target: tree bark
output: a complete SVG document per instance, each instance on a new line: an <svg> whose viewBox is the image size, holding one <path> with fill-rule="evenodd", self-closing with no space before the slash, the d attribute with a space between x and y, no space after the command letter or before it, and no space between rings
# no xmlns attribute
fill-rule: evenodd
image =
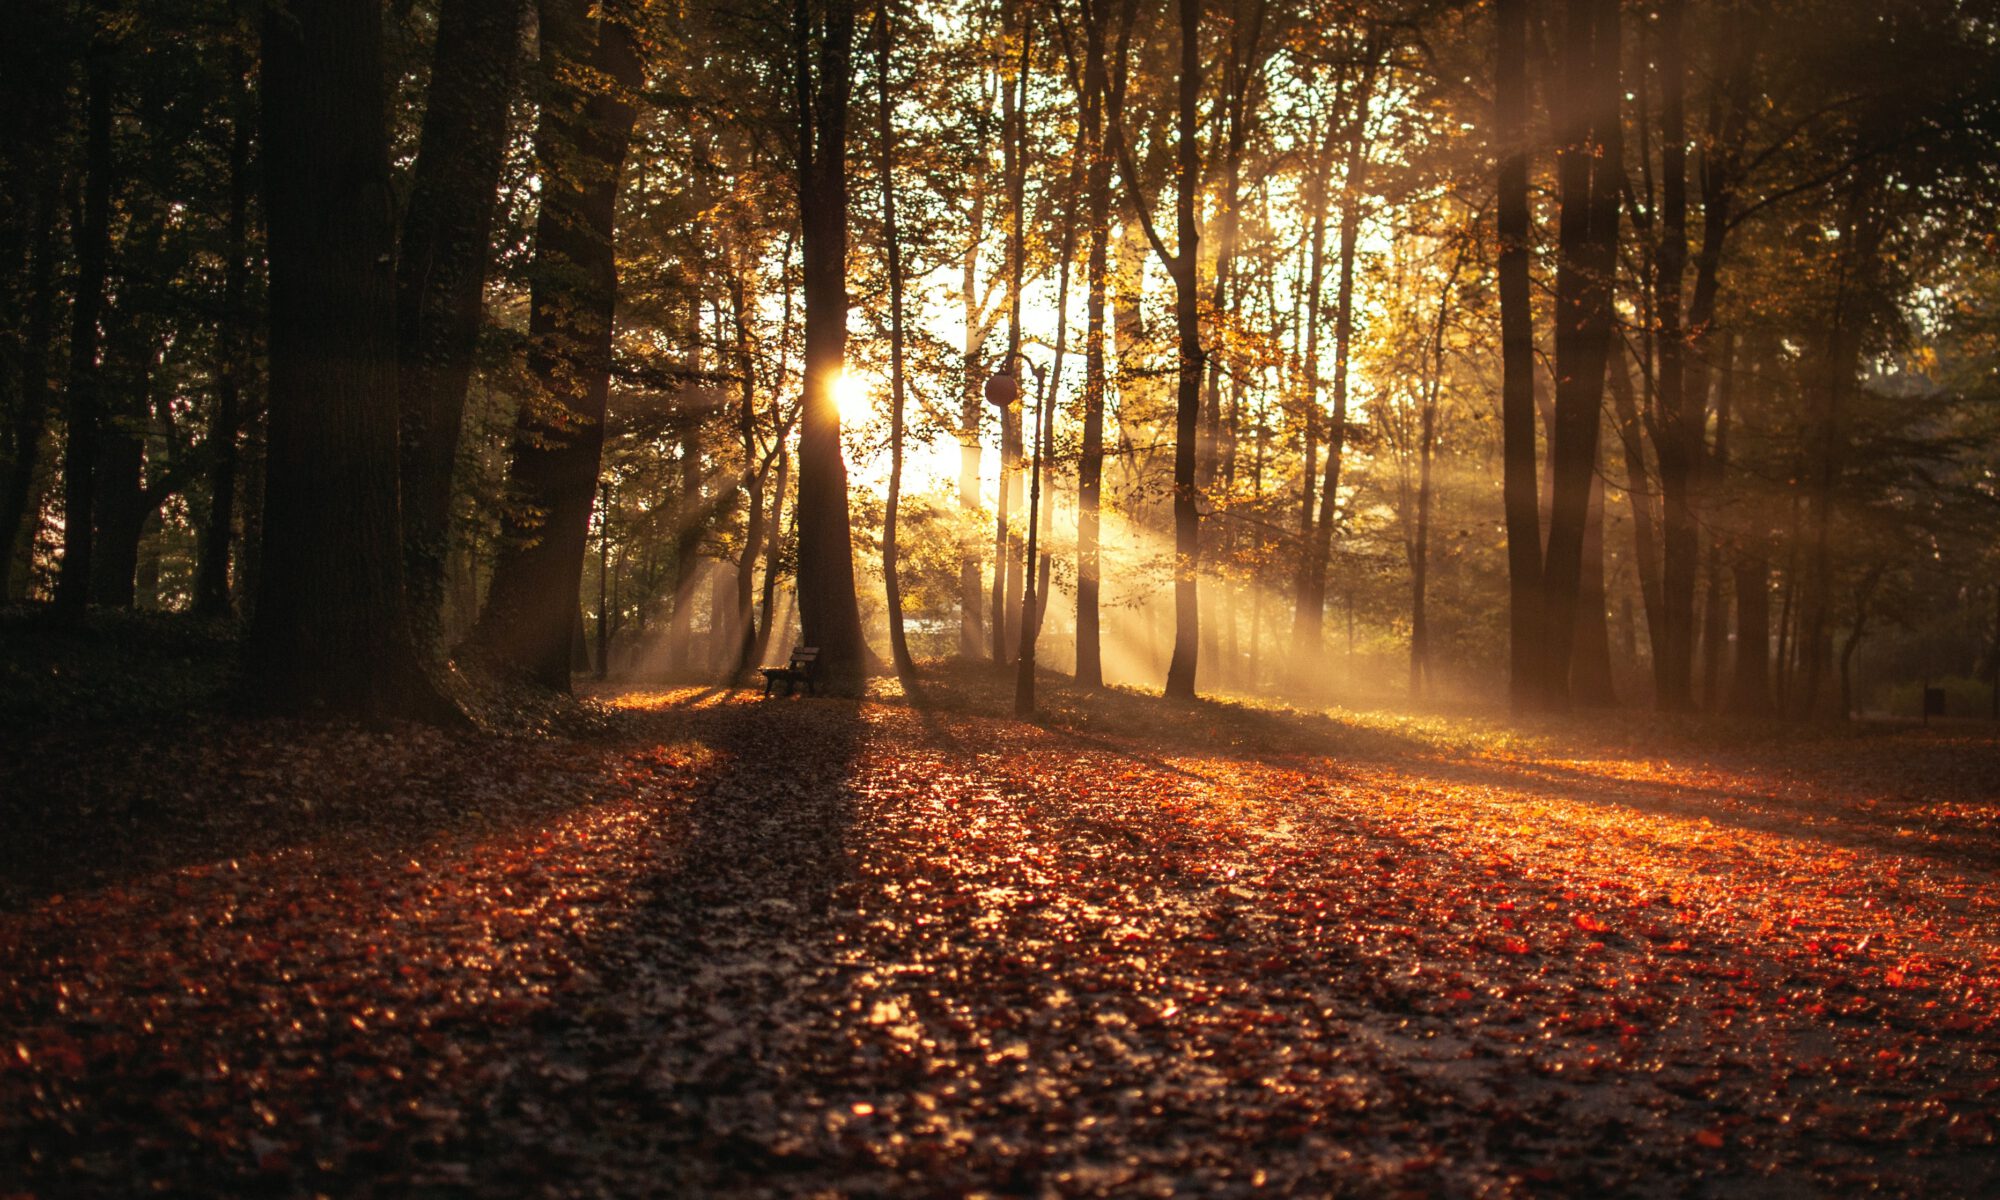
<svg viewBox="0 0 2000 1200"><path fill-rule="evenodd" d="M1548 541L1543 566L1543 642L1542 703L1551 708L1567 707L1590 485L1597 454L1600 408L1613 315L1612 290L1619 212L1618 169L1622 148L1619 109L1618 6L1616 0L1567 0L1563 138L1557 157L1561 205L1556 292L1556 397L1552 432L1553 486Z"/></svg>
<svg viewBox="0 0 2000 1200"><path fill-rule="evenodd" d="M889 43L888 4L877 3L874 18L875 57L878 88L878 134L883 212L882 219L889 277L891 340L891 466L886 495L882 557L893 667L902 679L912 678L917 672L907 644L898 565L897 527L901 493L905 427L904 322L904 283L900 241L895 208L893 120L889 78Z"/></svg>
<svg viewBox="0 0 2000 1200"><path fill-rule="evenodd" d="M270 398L259 592L245 653L252 684L270 708L334 711L373 718L407 716L446 720L453 713L422 668L404 605L398 507L396 374L393 317L393 202L387 153L379 6L367 0L298 0L266 12L262 33L263 154L270 271Z"/></svg>
<svg viewBox="0 0 2000 1200"><path fill-rule="evenodd" d="M1649 654L1655 657L1655 689L1657 694L1657 648L1661 643L1659 557L1651 480L1644 449L1643 426L1629 370L1623 355L1614 354L1606 370L1626 468L1626 491L1633 524L1634 544L1634 569L1640 586L1643 614L1647 629Z"/></svg>
<svg viewBox="0 0 2000 1200"><path fill-rule="evenodd" d="M1082 136L1087 153L1086 214L1090 242L1086 270L1087 308L1082 444L1078 472L1078 545L1075 679L1088 689L1103 687L1101 635L1101 508L1106 386L1106 298L1109 256L1112 157L1107 146L1104 129L1106 109L1122 103L1127 68L1122 55L1114 73L1107 69L1104 0L1091 0L1083 5L1086 47L1082 109ZM1121 50L1129 40L1129 25L1121 31Z"/></svg>
<svg viewBox="0 0 2000 1200"><path fill-rule="evenodd" d="M1200 46L1201 0L1177 0L1181 43L1177 114L1176 253L1168 263L1176 286L1176 322L1179 356L1173 503L1175 531L1175 643L1164 690L1169 698L1194 699L1199 650L1199 511L1197 506L1196 457L1204 351L1201 344L1198 307L1199 257L1196 198L1201 178L1200 150L1196 140L1201 72Z"/></svg>
<svg viewBox="0 0 2000 1200"><path fill-rule="evenodd" d="M840 442L840 419L834 388L844 367L848 297L846 287L848 198L846 168L847 121L853 77L854 6L851 0L796 0L794 19L798 195L802 224L805 318L804 407L801 426L798 511L798 596L804 641L820 650L819 671L834 690L857 691L866 662L855 587L846 470Z"/></svg>
<svg viewBox="0 0 2000 1200"><path fill-rule="evenodd" d="M1499 158L1497 210L1498 274L1502 352L1503 501L1509 568L1510 698L1516 711L1540 701L1537 667L1542 624L1542 549L1537 474L1534 360L1529 261L1531 229L1528 191L1527 106L1527 0L1496 0L1497 35L1495 121Z"/></svg>
<svg viewBox="0 0 2000 1200"><path fill-rule="evenodd" d="M481 319L492 227L518 69L524 0L442 0L424 116L398 258L396 312L399 368L405 569L413 622L419 638L428 645L438 634L449 545L452 489L464 407Z"/></svg>
<svg viewBox="0 0 2000 1200"><path fill-rule="evenodd" d="M1681 319L1682 292L1687 252L1687 214L1683 42L1684 0L1663 0L1660 9L1659 55L1663 86L1660 123L1662 188L1661 227L1653 263L1654 304L1657 326L1659 411L1655 437L1662 499L1663 543L1661 642L1654 648L1659 663L1657 706L1664 711L1685 712L1694 708L1693 669L1694 613L1698 566L1698 542L1692 493L1701 455L1703 397L1690 394L1685 369L1685 337Z"/></svg>
<svg viewBox="0 0 2000 1200"><path fill-rule="evenodd" d="M540 0L543 73L550 87L536 135L536 161L543 185L531 288L528 367L537 391L521 408L510 449L512 504L508 505L487 603L471 639L496 665L554 691L568 692L570 684L572 627L577 619L582 563L600 465L617 285L613 235L617 194L636 113L631 93L641 84L642 67L633 31L622 8L594 17L587 0Z"/></svg>
<svg viewBox="0 0 2000 1200"><path fill-rule="evenodd" d="M202 526L194 593L194 610L199 616L226 617L232 609L229 572L240 455L237 444L243 421L243 387L251 369L246 296L251 267L248 232L252 103L247 56L234 44L231 55L232 75L238 80L229 155L229 207L226 219L227 255L223 299L224 313L219 332L216 368L216 410L207 438L213 462L209 474L210 505Z"/></svg>
<svg viewBox="0 0 2000 1200"><path fill-rule="evenodd" d="M85 163L81 223L75 234L76 276L71 313L70 366L65 408L66 434L63 474L64 512L63 551L54 598L58 612L79 615L88 604L92 574L92 531L103 398L98 326L103 306L109 258L109 223L114 169L112 139L113 48L108 33L100 30L93 35L86 59Z"/></svg>
<svg viewBox="0 0 2000 1200"><path fill-rule="evenodd" d="M1295 612L1294 641L1301 669L1315 670L1320 656L1327 580L1338 507L1347 422L1350 359L1353 337L1354 273L1361 216L1360 190L1367 162L1365 133L1377 65L1371 60L1356 93L1344 173L1336 291L1333 415L1327 429L1325 474L1320 490L1320 515L1313 542L1307 552L1305 579ZM1309 395L1312 416L1317 416L1317 372L1316 339L1309 334Z"/></svg>
<svg viewBox="0 0 2000 1200"><path fill-rule="evenodd" d="M14 599L18 593L15 571L34 494L51 397L48 354L56 323L56 220L63 183L59 174L52 174L43 181L35 205L34 228L28 249L22 342L16 364L17 393L9 418L10 457L0 500L0 602Z"/></svg>

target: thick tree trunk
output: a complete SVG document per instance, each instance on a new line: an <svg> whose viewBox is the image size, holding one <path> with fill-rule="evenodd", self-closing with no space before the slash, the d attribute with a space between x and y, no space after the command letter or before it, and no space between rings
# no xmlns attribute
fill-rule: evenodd
<svg viewBox="0 0 2000 1200"><path fill-rule="evenodd" d="M1509 567L1510 699L1517 710L1540 701L1537 667L1542 626L1542 547L1537 480L1536 419L1529 257L1531 230L1528 190L1527 109L1527 0L1497 0L1495 138L1500 155L1497 198L1498 274L1502 351L1503 498Z"/></svg>
<svg viewBox="0 0 2000 1200"><path fill-rule="evenodd" d="M572 627L577 618L582 564L600 464L617 286L613 228L619 184L636 115L631 94L641 83L642 68L632 30L622 9L594 17L587 0L540 0L543 72L552 85L536 136L536 158L542 182L530 307L528 367L538 393L522 406L512 441L509 504L489 595L472 641L497 664L554 691L569 690Z"/></svg>
<svg viewBox="0 0 2000 1200"><path fill-rule="evenodd" d="M804 409L801 424L798 513L798 596L803 638L820 650L819 671L834 690L858 691L866 662L855 587L846 470L840 442L840 418L834 389L844 367L848 299L846 285L848 197L846 167L847 122L853 75L854 6L851 0L825 0L817 20L809 14L808 0L798 0L794 21L799 203L801 215L805 317Z"/></svg>
<svg viewBox="0 0 2000 1200"><path fill-rule="evenodd" d="M46 54L50 39L66 36L74 18L69 5L47 3L17 7L7 31L12 41L10 126L17 134L6 150L0 188L0 421L0 604L23 596L32 538L24 537L31 514L39 516L44 446L52 399L50 351L57 323L59 216L76 174L67 154L75 63L66 56Z"/></svg>
<svg viewBox="0 0 2000 1200"><path fill-rule="evenodd" d="M1542 699L1548 707L1566 707L1591 479L1597 458L1600 408L1613 317L1612 292L1619 208L1618 180L1622 146L1619 119L1619 15L1616 0L1568 0L1564 60L1566 118L1558 160L1561 201L1556 309L1556 397L1552 432L1553 486L1548 542L1543 568L1544 661Z"/></svg>
<svg viewBox="0 0 2000 1200"><path fill-rule="evenodd" d="M270 270L270 393L262 555L256 609L244 655L253 686L272 708L444 719L452 711L423 671L404 607L398 506L396 377L393 318L393 213L382 89L380 9L368 0L298 0L266 13L262 34L263 153Z"/></svg>
<svg viewBox="0 0 2000 1200"><path fill-rule="evenodd" d="M425 111L398 257L396 311L400 376L401 448L406 579L414 626L425 643L435 639L440 618L449 543L452 487L465 401L480 323L494 212L518 68L524 0L442 0Z"/></svg>

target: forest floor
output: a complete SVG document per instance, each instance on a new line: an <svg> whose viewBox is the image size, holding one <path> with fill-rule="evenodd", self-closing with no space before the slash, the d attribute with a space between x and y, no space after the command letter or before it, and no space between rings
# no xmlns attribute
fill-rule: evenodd
<svg viewBox="0 0 2000 1200"><path fill-rule="evenodd" d="M2000 747L1989 728L1809 730L1579 718L1513 729L1492 718L1324 714L1046 688L1038 723L1007 718L1008 685L986 669L943 666L907 691L885 681L866 700L773 700L717 688L607 694L588 729L508 737L352 729L214 715L8 727L0 763L0 1195L264 1194L407 1195L1785 1195L2000 1194Z"/></svg>

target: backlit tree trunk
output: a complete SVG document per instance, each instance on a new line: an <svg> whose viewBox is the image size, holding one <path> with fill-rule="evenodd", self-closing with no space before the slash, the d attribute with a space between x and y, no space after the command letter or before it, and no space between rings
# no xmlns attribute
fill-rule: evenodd
<svg viewBox="0 0 2000 1200"><path fill-rule="evenodd" d="M1503 502L1509 567L1510 698L1516 710L1539 702L1539 643L1542 627L1542 549L1537 474L1534 360L1529 261L1531 227L1528 192L1527 105L1527 0L1497 0L1495 131L1499 161L1497 209L1498 269L1502 363Z"/></svg>
<svg viewBox="0 0 2000 1200"><path fill-rule="evenodd" d="M450 530L452 487L464 407L479 327L500 172L507 140L508 109L515 91L524 0L445 0L440 9L423 125L398 257L396 311L400 385L404 542L412 619L421 640L434 639L440 617Z"/></svg>
<svg viewBox="0 0 2000 1200"><path fill-rule="evenodd" d="M1107 69L1104 0L1091 0L1084 4L1085 41L1084 94L1082 101L1082 136L1087 157L1085 199L1089 251L1086 269L1087 294L1083 433L1078 473L1078 550L1075 678L1080 685L1095 688L1103 686L1100 603L1101 573L1100 532L1106 386L1106 296L1109 255L1112 158L1104 136L1105 113L1110 106L1121 105L1127 68L1121 55L1115 74ZM1129 27L1121 31L1121 50L1129 37Z"/></svg>
<svg viewBox="0 0 2000 1200"><path fill-rule="evenodd" d="M631 92L640 85L642 70L635 37L622 9L604 13L584 0L542 0L540 9L543 73L551 83L536 136L536 159L542 182L531 296L528 366L537 390L521 408L511 446L510 502L488 598L472 640L499 665L552 690L568 691L583 558L600 465L617 283L612 230L617 196L636 111Z"/></svg>
<svg viewBox="0 0 2000 1200"><path fill-rule="evenodd" d="M889 76L889 28L887 3L877 3L874 19L875 58L878 87L878 138L883 211L882 217L890 292L891 354L891 464L885 507L882 558L893 668L906 679L916 672L907 644L898 567L897 527L903 472L905 397L904 358L904 292L903 269L895 203L893 123Z"/></svg>
<svg viewBox="0 0 2000 1200"><path fill-rule="evenodd" d="M1597 459L1600 407L1613 318L1612 287L1616 258L1622 140L1619 118L1619 17L1617 0L1568 0L1565 36L1562 139L1557 158L1561 204L1556 291L1556 395L1551 435L1553 488L1548 539L1543 568L1542 702L1549 707L1567 707L1591 480Z"/></svg>
<svg viewBox="0 0 2000 1200"><path fill-rule="evenodd" d="M1173 506L1175 530L1175 642L1165 687L1167 697L1193 699L1198 661L1199 621L1198 570L1200 549L1196 478L1196 449L1204 351L1201 344L1198 308L1199 263L1196 206L1201 177L1200 151L1197 142L1197 104L1201 83L1200 34L1202 0L1179 0L1180 62L1177 123L1177 246L1169 265L1176 287L1176 325L1179 355Z"/></svg>
<svg viewBox="0 0 2000 1200"><path fill-rule="evenodd" d="M793 14L798 196L802 225L805 356L798 487L798 597L804 641L820 650L819 672L836 689L857 690L866 663L854 578L847 482L835 388L844 366L848 299L846 280L848 200L846 165L847 122L853 77L854 8L851 0L799 0Z"/></svg>
<svg viewBox="0 0 2000 1200"><path fill-rule="evenodd" d="M1325 475L1320 488L1320 516L1306 560L1305 582L1295 612L1294 639L1301 670L1314 671L1320 655L1328 569L1331 557L1334 531L1339 515L1339 492L1347 429L1349 370L1353 341L1354 279L1361 217L1361 188L1367 164L1366 128L1375 79L1375 65L1372 61L1365 70L1354 101L1343 181L1336 292L1333 414L1327 430ZM1309 353L1308 377L1316 385L1317 353ZM1312 415L1317 416L1316 386L1308 385Z"/></svg>

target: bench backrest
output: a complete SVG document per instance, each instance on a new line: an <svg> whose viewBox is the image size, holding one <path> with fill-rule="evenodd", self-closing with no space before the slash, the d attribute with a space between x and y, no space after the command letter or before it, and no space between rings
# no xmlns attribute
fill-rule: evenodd
<svg viewBox="0 0 2000 1200"><path fill-rule="evenodd" d="M815 666L820 652L818 647L799 646L794 648L791 654L790 665L796 668L810 670Z"/></svg>

